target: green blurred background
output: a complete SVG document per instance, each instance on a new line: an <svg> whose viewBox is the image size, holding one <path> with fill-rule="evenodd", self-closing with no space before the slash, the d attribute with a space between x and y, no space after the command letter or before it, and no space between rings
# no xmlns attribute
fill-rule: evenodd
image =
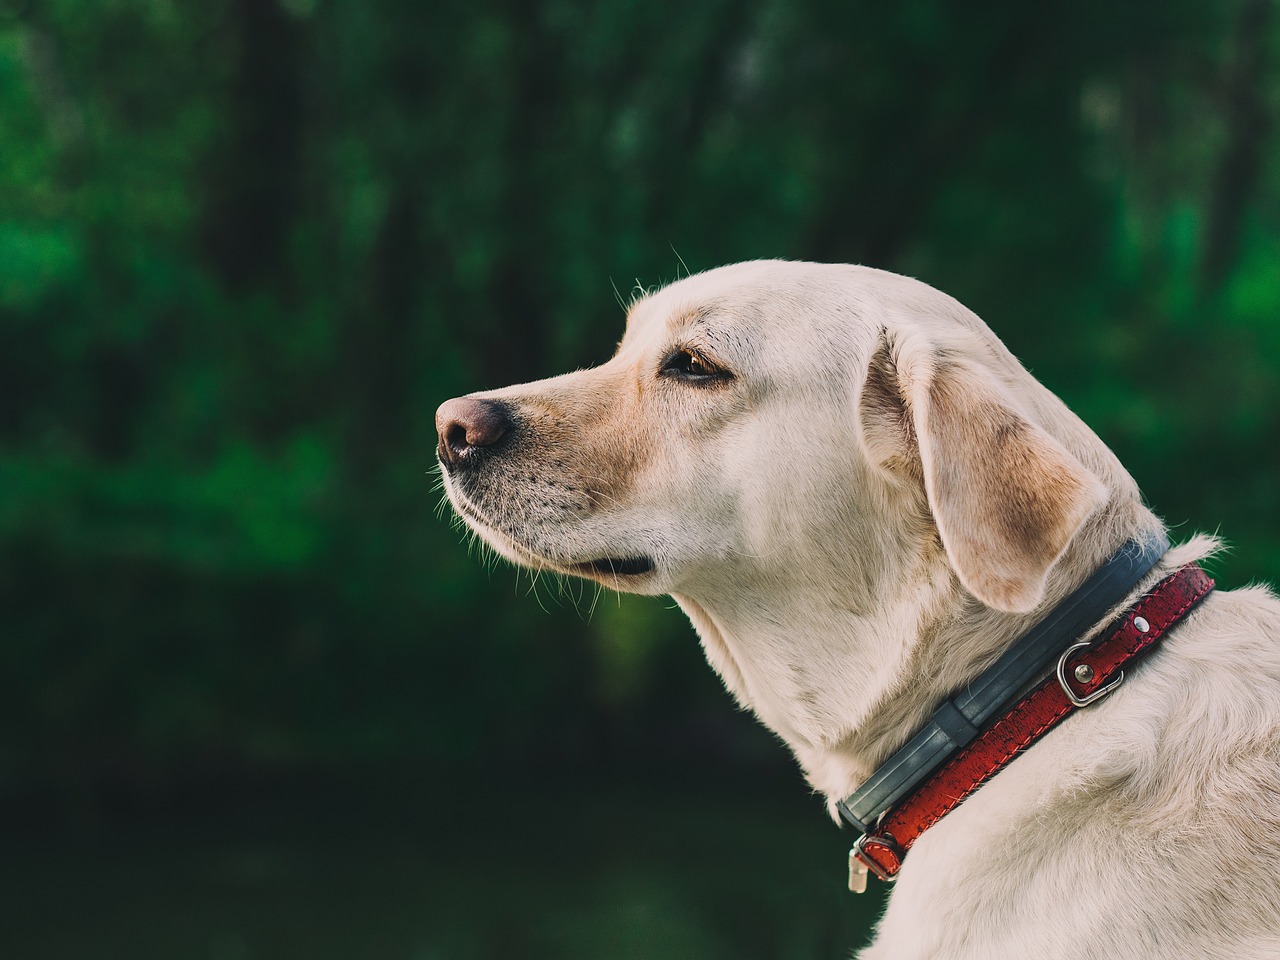
<svg viewBox="0 0 1280 960"><path fill-rule="evenodd" d="M1218 528L1236 547L1214 570L1226 586L1280 577L1280 133L1280 10L1274 0L1030 3L622 0L612 4L374 0L0 0L0 865L0 957L85 958L839 958L864 940L878 901L842 893L846 835L827 822L780 745L731 705L671 604L540 583L474 556L438 509L433 413L444 398L603 361L622 330L615 294L742 258L780 257L867 263L916 275L968 303L1117 450L1176 533Z"/></svg>

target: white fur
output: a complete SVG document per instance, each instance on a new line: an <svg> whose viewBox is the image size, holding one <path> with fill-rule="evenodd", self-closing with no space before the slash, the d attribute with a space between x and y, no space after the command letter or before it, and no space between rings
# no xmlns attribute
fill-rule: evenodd
<svg viewBox="0 0 1280 960"><path fill-rule="evenodd" d="M977 317L949 297L917 281L866 268L768 261L722 268L684 279L633 304L619 352L604 366L474 397L503 399L519 424L509 443L469 476L446 470L446 487L459 512L495 548L518 563L567 572L604 557L651 556L653 573L596 579L635 593L670 593L691 618L710 661L734 696L786 742L827 804L851 792L946 696L972 678L1125 540L1162 527L1107 447L1021 366ZM1067 720L924 835L910 852L866 960L1279 958L1280 942L1280 603L1263 587L1212 594L1112 696ZM682 346L693 349L734 375L708 388L663 375L663 361ZM1199 537L1170 553L1139 589L1213 547Z"/></svg>

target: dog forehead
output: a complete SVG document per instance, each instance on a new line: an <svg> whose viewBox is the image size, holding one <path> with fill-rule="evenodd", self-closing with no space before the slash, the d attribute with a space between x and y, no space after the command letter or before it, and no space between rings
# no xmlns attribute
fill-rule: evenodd
<svg viewBox="0 0 1280 960"><path fill-rule="evenodd" d="M866 266L774 260L737 263L687 277L649 294L632 304L622 347L643 346L659 350L676 344L696 330L736 343L794 354L823 350L865 359L885 330L906 331L942 346L960 342L965 350L978 350L1004 369L1020 366L980 317L946 293L913 278Z"/></svg>
<svg viewBox="0 0 1280 960"><path fill-rule="evenodd" d="M684 278L648 294L631 304L623 346L635 348L660 348L697 336L721 340L731 346L733 342L758 344L771 339L789 342L843 339L866 310L852 309L879 272L846 266L784 261L751 261L718 268Z"/></svg>

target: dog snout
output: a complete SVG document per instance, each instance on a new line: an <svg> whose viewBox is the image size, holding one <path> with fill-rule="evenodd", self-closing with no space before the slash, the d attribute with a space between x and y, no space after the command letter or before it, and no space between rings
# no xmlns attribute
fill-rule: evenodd
<svg viewBox="0 0 1280 960"><path fill-rule="evenodd" d="M511 432L514 422L506 405L498 401L467 397L450 399L440 406L435 417L438 434L438 455L441 461L451 467L464 466L473 461L478 451L492 447Z"/></svg>

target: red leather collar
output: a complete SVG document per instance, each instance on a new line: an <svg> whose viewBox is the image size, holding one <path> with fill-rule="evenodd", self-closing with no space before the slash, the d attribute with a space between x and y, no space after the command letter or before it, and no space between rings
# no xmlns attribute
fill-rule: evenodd
<svg viewBox="0 0 1280 960"><path fill-rule="evenodd" d="M857 861L883 880L895 880L906 852L922 834L1066 716L1106 695L1124 679L1124 668L1153 646L1214 588L1214 581L1195 564L1188 564L1166 578L1124 614L1101 642L1074 645L1061 654L1056 672L975 739L912 794L882 816L874 830L859 839L851 852L851 867Z"/></svg>

